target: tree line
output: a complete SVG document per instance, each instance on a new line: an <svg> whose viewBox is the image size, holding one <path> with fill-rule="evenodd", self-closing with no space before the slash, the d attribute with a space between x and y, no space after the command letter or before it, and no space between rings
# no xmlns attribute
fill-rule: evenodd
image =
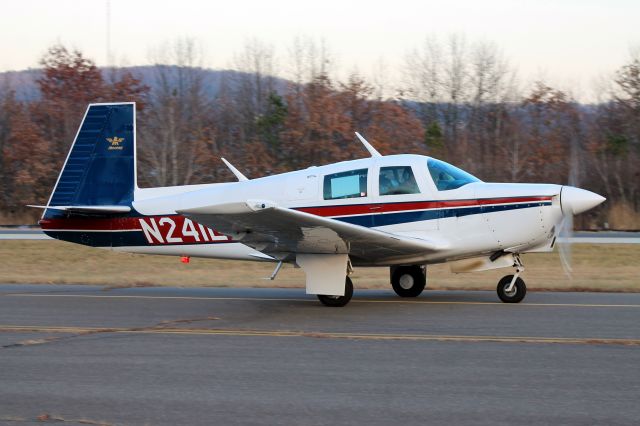
<svg viewBox="0 0 640 426"><path fill-rule="evenodd" d="M37 81L38 98L20 101L10 86L0 88L0 218L3 222L34 221L38 212L29 212L24 205L46 203L88 102L137 101L138 178L141 186L165 186L216 182L234 179L218 158L225 156L251 178L367 155L353 136L359 130L382 154L409 153L431 155L464 168L485 181L541 182L576 185L605 195L609 202L577 224L582 227L640 228L640 54L632 55L627 64L618 69L602 90L604 100L596 104L581 104L570 94L539 80L523 91L516 74L494 43L468 43L464 37L452 36L445 40L430 38L407 56L398 87L387 84L384 69L369 80L355 71L343 79L336 78L331 56L325 46L307 39L295 39L286 67L287 80L279 79L273 49L253 39L234 60L238 71L221 80L214 96L207 88L201 53L192 39L179 40L163 48L153 68L153 84L147 84L139 77L122 68L100 69L80 52L53 45L40 60L42 71Z"/></svg>

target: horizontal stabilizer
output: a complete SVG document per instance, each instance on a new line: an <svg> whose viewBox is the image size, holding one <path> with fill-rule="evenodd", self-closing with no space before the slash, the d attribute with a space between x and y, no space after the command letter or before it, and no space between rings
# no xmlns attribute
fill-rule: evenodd
<svg viewBox="0 0 640 426"><path fill-rule="evenodd" d="M127 206L114 205L110 206L109 205L95 206L48 206L32 205L28 205L28 207L57 210L78 213L110 214L128 213L131 211L131 207Z"/></svg>

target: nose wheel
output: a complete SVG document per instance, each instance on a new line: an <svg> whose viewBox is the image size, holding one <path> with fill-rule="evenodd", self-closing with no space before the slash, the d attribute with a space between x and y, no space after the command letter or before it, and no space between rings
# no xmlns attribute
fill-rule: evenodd
<svg viewBox="0 0 640 426"><path fill-rule="evenodd" d="M515 275L508 275L504 277L498 282L497 291L498 296L503 303L518 303L522 301L526 294L526 286L524 280L518 276L524 271L524 267L522 264L518 255L514 254L514 266L516 267L516 271Z"/></svg>
<svg viewBox="0 0 640 426"><path fill-rule="evenodd" d="M522 278L512 275L507 275L498 282L497 291L498 296L503 303L518 303L522 301L526 294L526 286L524 281ZM515 276L515 282L511 284L513 280Z"/></svg>

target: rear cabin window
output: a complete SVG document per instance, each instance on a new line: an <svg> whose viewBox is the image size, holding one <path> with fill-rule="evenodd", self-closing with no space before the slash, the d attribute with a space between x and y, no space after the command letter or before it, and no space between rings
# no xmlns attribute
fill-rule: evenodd
<svg viewBox="0 0 640 426"><path fill-rule="evenodd" d="M368 169L360 169L327 175L324 178L324 200L366 197L367 195L367 181Z"/></svg>
<svg viewBox="0 0 640 426"><path fill-rule="evenodd" d="M381 196L386 195L415 194L420 192L414 175L410 166L395 166L393 167L383 167L380 169L379 180L379 192Z"/></svg>

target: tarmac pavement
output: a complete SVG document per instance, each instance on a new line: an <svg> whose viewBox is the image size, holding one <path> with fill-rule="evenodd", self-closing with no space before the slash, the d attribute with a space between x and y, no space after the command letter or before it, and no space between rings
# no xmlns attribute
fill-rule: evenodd
<svg viewBox="0 0 640 426"><path fill-rule="evenodd" d="M166 425L185 424L300 424L304 425L347 424L639 424L640 405L640 294L574 293L529 293L523 304L501 304L493 292L427 292L413 300L397 298L392 291L356 290L353 301L345 308L326 308L302 290L210 288L144 288L109 290L94 286L0 285L0 424L40 424L44 421L64 421L68 424Z"/></svg>

